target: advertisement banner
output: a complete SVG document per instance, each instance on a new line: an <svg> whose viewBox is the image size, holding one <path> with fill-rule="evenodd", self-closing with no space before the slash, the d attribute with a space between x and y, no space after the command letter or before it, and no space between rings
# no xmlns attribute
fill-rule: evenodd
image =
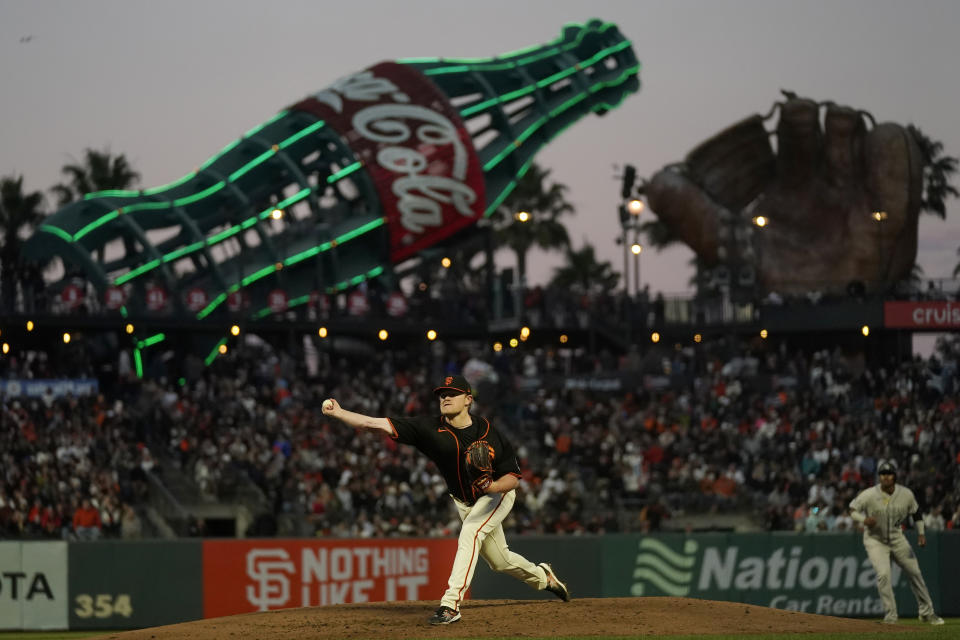
<svg viewBox="0 0 960 640"><path fill-rule="evenodd" d="M49 389L55 397L63 397L69 395L78 396L95 395L99 390L98 379L83 378L81 379L6 379L0 380L0 397L18 397L41 398Z"/></svg>
<svg viewBox="0 0 960 640"><path fill-rule="evenodd" d="M212 540L203 542L203 614L206 618L266 610L346 603L351 603L439 599L445 589L456 550L457 539L288 540Z"/></svg>
<svg viewBox="0 0 960 640"><path fill-rule="evenodd" d="M202 544L198 541L181 541L170 543L160 541L128 542L103 541L95 544L71 544L69 558L69 621L71 629L110 629L141 628L174 623L202 618Z"/></svg>
<svg viewBox="0 0 960 640"><path fill-rule="evenodd" d="M889 328L927 329L934 330L960 328L960 304L946 301L886 301L884 305L884 327Z"/></svg>
<svg viewBox="0 0 960 640"><path fill-rule="evenodd" d="M0 542L0 629L67 629L67 542Z"/></svg>
<svg viewBox="0 0 960 640"><path fill-rule="evenodd" d="M290 109L314 114L339 133L370 173L389 227L391 261L396 263L472 224L481 218L486 205L484 177L470 133L445 94L421 72L409 66L392 62L382 62L370 68L339 80L326 89L294 105Z"/></svg>
<svg viewBox="0 0 960 640"><path fill-rule="evenodd" d="M760 534L723 534L640 536L610 536L604 548L604 596L675 596L730 601L819 614L849 617L879 617L884 613L876 587L876 576L858 534L783 535L764 533ZM918 558L936 610L940 611L939 539L932 534L925 549L919 550ZM917 616L917 603L899 567L893 563L892 580L900 617Z"/></svg>
<svg viewBox="0 0 960 640"><path fill-rule="evenodd" d="M603 582L600 570L606 536L592 535L568 536L546 535L508 535L507 540L510 550L535 563L548 562L561 580L574 590L574 598L592 598L601 596ZM556 600L556 595L547 591L538 591L511 576L491 570L485 562L479 562L471 586L471 599L482 599Z"/></svg>

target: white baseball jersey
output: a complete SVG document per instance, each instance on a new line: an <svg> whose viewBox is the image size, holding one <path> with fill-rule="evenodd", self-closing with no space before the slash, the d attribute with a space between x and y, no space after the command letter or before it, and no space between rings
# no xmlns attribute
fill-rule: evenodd
<svg viewBox="0 0 960 640"><path fill-rule="evenodd" d="M918 512L919 506L912 491L906 487L896 484L892 494L885 493L879 484L862 491L850 504L850 509L861 513L866 517L872 517L876 519L876 524L871 527L865 527L864 535L865 539L869 537L889 545L895 539L903 536L901 525L907 518Z"/></svg>

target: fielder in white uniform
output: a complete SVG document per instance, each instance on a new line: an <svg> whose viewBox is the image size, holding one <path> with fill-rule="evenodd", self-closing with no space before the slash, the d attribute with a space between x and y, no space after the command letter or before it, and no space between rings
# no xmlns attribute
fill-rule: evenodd
<svg viewBox="0 0 960 640"><path fill-rule="evenodd" d="M440 415L415 417L371 417L345 410L333 399L324 400L322 412L355 428L380 429L400 443L414 446L433 461L444 478L462 521L457 550L446 591L436 612L429 620L430 624L443 625L461 620L460 605L471 583L480 556L493 570L507 574L538 590L547 590L567 602L570 598L569 592L547 563L535 564L508 549L502 526L515 501L515 490L519 483L520 471L512 445L486 419L468 412L473 401L471 386L463 376L449 376L434 391L440 406ZM485 477L482 483L469 483L464 453L476 440L488 444L493 451L493 473Z"/></svg>
<svg viewBox="0 0 960 640"><path fill-rule="evenodd" d="M877 575L877 586L886 614L882 622L892 624L897 623L898 615L891 580L891 558L900 565L909 580L911 589L918 603L920 621L935 625L941 625L945 622L935 614L930 595L923 579L917 559L901 528L901 524L909 515L913 518L918 534L918 546L922 547L926 545L924 525L915 496L909 488L896 484L896 470L892 462L884 461L878 467L879 484L862 491L850 504L851 518L864 526L864 546Z"/></svg>

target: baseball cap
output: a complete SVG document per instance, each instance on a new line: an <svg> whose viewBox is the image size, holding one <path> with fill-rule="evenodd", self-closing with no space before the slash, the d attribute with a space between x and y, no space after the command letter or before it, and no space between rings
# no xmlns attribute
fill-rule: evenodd
<svg viewBox="0 0 960 640"><path fill-rule="evenodd" d="M457 375L455 376L449 376L445 377L441 385L440 385L434 389L434 394L438 394L441 390L451 390L459 392L459 393L472 394L471 386L463 375Z"/></svg>
<svg viewBox="0 0 960 640"><path fill-rule="evenodd" d="M877 471L878 474L896 474L896 467L892 462L888 461L884 461L879 464Z"/></svg>

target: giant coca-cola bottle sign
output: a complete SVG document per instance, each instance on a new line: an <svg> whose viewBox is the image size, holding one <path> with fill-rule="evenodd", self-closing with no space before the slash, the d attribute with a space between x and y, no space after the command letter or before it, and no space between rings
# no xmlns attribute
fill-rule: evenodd
<svg viewBox="0 0 960 640"><path fill-rule="evenodd" d="M472 223L482 215L485 206L483 174L469 134L458 114L438 88L417 70L397 63L383 62L363 71L341 79L328 88L298 103L290 108L312 113L322 119L343 137L370 174L375 184L390 229L391 261L396 262Z"/></svg>

